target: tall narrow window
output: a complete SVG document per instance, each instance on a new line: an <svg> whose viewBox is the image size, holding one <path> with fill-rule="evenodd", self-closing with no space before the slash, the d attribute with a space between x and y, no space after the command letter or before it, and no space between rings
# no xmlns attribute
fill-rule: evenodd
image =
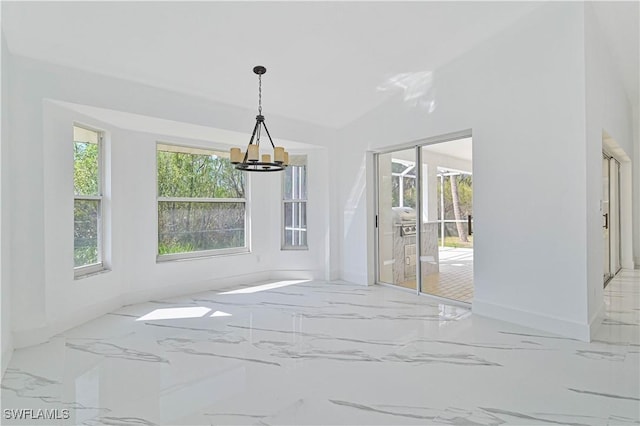
<svg viewBox="0 0 640 426"><path fill-rule="evenodd" d="M102 219L103 200L102 191L103 184L102 157L102 144L103 136L100 132L77 126L73 127L74 152L74 264L76 276L97 271L103 269L102 242L103 238Z"/></svg>
<svg viewBox="0 0 640 426"><path fill-rule="evenodd" d="M167 260L248 251L245 188L244 173L235 169L230 162L228 152L161 144L157 144L158 207L158 259Z"/></svg>
<svg viewBox="0 0 640 426"><path fill-rule="evenodd" d="M283 249L308 249L307 234L307 156L290 156L290 166L286 168L283 174Z"/></svg>

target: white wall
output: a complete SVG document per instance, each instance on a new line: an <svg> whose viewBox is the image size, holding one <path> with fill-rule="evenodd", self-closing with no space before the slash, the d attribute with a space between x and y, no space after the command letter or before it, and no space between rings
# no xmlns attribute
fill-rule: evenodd
<svg viewBox="0 0 640 426"><path fill-rule="evenodd" d="M193 145L227 147L223 141L203 141L130 130L61 106L61 101L246 133L253 127L255 112L116 79L11 56L11 74L19 77L11 84L9 101L12 113L10 150L13 160L9 167L12 184L10 193L12 238L10 244L12 255L12 316L15 346L20 347L43 341L53 334L100 315L125 303L129 303L243 282L291 276L325 278L331 241L327 241L328 218L327 193L324 173L328 156L325 148L309 150L310 200L309 231L314 244L314 250L280 253L280 237L271 235L280 225L280 176L275 174L252 180L252 252L248 254L175 262L156 263L156 224L151 218L155 217L155 142L161 140ZM75 120L107 131L110 159L111 193L105 202L110 203L112 248L111 271L78 280L73 280L72 199L72 125ZM270 129L274 136L314 145L333 143L333 131L268 115Z"/></svg>
<svg viewBox="0 0 640 426"><path fill-rule="evenodd" d="M327 149L317 149L312 151L291 150L290 155L303 154L307 155L307 182L308 188L307 217L308 227L307 236L308 250L281 250L282 237L281 228L272 225L282 221L282 207L281 198L276 197L282 192L265 189L262 193L275 198L269 200L271 220L265 225L271 232L267 240L269 244L267 249L271 256L269 267L272 273L278 276L278 272L285 272L298 271L302 273L309 272L316 278L326 280L337 279L337 274L331 270L336 268L331 259L330 244L330 195L329 191L330 175L327 171L330 167ZM273 186L281 188L281 175L275 173ZM259 209L257 214L261 214Z"/></svg>
<svg viewBox="0 0 640 426"><path fill-rule="evenodd" d="M427 95L435 101L435 109L426 104L403 102L401 94L340 132L341 146L349 147L338 167L344 186L339 198L339 210L343 212L344 278L365 284L367 244L373 244L373 232L366 229L367 216L362 169L366 151L469 129L473 135L475 282L474 312L586 340L589 336L586 286L587 270L585 205L587 198L586 175L584 37L583 5L576 3L554 3L543 5L508 29L445 66L432 71L434 82Z"/></svg>
<svg viewBox="0 0 640 426"><path fill-rule="evenodd" d="M634 184L633 191L633 250L635 267L640 269L640 105L635 105L631 115L634 117L634 141L635 139L633 162L632 175Z"/></svg>
<svg viewBox="0 0 640 426"><path fill-rule="evenodd" d="M587 236L589 319L595 324L599 324L598 318L602 307L603 287L602 281L604 248L602 228L602 164L603 130L613 138L629 159L633 158L634 143L632 109L619 78L591 4L585 2L585 54L586 76L586 130L587 152L587 198L586 202L587 220ZM631 202L625 197L621 200L622 216L622 255L624 266L630 267L632 244L629 238L632 234L630 215ZM623 196L630 193L627 187L630 183L626 171L632 165L628 162L621 161L622 174L621 191ZM636 185L640 186L637 180Z"/></svg>
<svg viewBox="0 0 640 426"><path fill-rule="evenodd" d="M1 304L0 308L1 316L0 320L1 326L1 366L0 377L2 376L11 358L13 350L13 342L11 330L11 293L9 272L11 263L9 245L10 229L7 225L9 217L8 189L9 185L8 173L9 169L9 153L8 146L9 124L8 93L6 89L10 84L6 42L3 33L0 33L1 43L1 55L0 64L2 81L0 92L1 103L0 154L0 276Z"/></svg>

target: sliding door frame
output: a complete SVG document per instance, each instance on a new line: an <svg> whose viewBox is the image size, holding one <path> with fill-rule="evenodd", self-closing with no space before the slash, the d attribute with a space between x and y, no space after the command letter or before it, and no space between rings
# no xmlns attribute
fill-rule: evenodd
<svg viewBox="0 0 640 426"><path fill-rule="evenodd" d="M402 287L380 281L379 219L380 215L379 195L380 185L379 155L386 154L411 149L415 149L416 168L415 166L416 182L416 291L417 295L425 295L450 302L468 305L467 303L443 298L427 293L422 292L421 242L422 231L421 223L423 210L422 175L422 149L424 146L433 145L460 139L472 137L472 132L470 128L459 132L455 132L419 140L408 143L396 145L373 151L374 191L374 242L375 284L382 285L391 285L395 288L402 289Z"/></svg>
<svg viewBox="0 0 640 426"><path fill-rule="evenodd" d="M603 249L608 249L609 256L608 257L609 273L607 277L603 273L604 281L604 287L606 287L622 268L622 241L621 186L621 162L605 150L603 150L602 154L607 163L608 187L608 232L609 230L608 247ZM616 232L613 232L611 225L613 223L611 219L615 215L616 221ZM612 194L615 193L614 197L615 203L612 203ZM617 247L615 251L611 250L613 245ZM612 178L615 171L615 179ZM612 239L615 240L612 245Z"/></svg>

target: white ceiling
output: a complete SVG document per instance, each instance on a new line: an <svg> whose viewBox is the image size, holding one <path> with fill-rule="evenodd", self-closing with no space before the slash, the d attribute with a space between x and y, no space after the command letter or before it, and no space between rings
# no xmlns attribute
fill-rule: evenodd
<svg viewBox="0 0 640 426"><path fill-rule="evenodd" d="M388 79L400 73L430 71L466 51L536 7L537 3L372 2L241 2L3 2L3 29L12 53L198 95L232 105L255 108L257 103L257 77L251 72L255 64L265 65L268 71L263 80L263 103L265 115L275 114L336 128L343 126L383 102L394 92L378 90Z"/></svg>
<svg viewBox="0 0 640 426"><path fill-rule="evenodd" d="M274 114L336 128L342 127L380 104L394 93L392 80L398 76L425 75L505 28L541 4L537 2L268 2L2 2L2 25L10 51L14 54L136 81L247 108L255 108L257 103L257 79L251 70L255 64L265 65L268 71L263 80L263 103L265 115ZM621 48L619 56L626 57L627 48ZM619 31L618 39L625 40L628 36Z"/></svg>

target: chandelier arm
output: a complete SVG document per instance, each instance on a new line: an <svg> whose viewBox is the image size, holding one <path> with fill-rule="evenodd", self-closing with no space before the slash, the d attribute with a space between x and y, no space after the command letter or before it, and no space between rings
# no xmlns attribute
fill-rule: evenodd
<svg viewBox="0 0 640 426"><path fill-rule="evenodd" d="M258 121L257 124L256 142L257 145L259 145L261 136L261 130L263 123L262 123Z"/></svg>
<svg viewBox="0 0 640 426"><path fill-rule="evenodd" d="M259 122L256 122L252 134L249 144L250 145L252 144L258 127ZM242 163L247 163L248 159L249 150L247 147Z"/></svg>
<svg viewBox="0 0 640 426"><path fill-rule="evenodd" d="M256 123L253 130L252 135L250 139L249 145L253 144L253 142L259 127L259 123L257 121Z"/></svg>
<svg viewBox="0 0 640 426"><path fill-rule="evenodd" d="M262 122L263 126L266 132L268 137L271 144L275 151L275 146L269 132L265 122Z"/></svg>

